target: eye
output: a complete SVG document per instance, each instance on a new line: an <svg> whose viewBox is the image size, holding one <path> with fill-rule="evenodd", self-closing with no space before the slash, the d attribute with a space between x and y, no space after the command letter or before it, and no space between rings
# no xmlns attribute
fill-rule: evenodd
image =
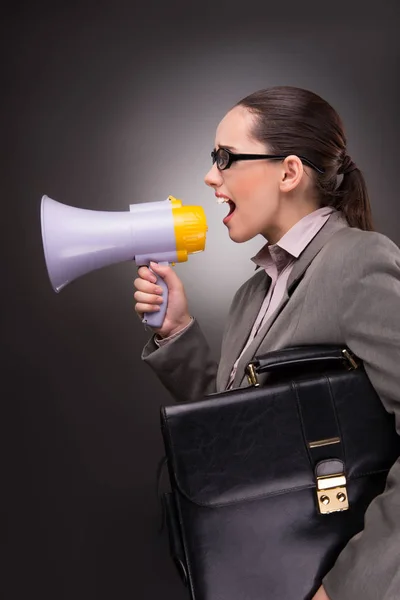
<svg viewBox="0 0 400 600"><path fill-rule="evenodd" d="M224 169L228 163L229 161L229 154L225 149L221 148L219 148L217 152L217 165L220 169Z"/></svg>

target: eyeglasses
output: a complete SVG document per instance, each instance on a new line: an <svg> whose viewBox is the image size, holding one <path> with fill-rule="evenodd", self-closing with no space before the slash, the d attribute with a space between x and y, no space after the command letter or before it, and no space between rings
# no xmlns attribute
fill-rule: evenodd
<svg viewBox="0 0 400 600"><path fill-rule="evenodd" d="M233 162L244 160L273 159L271 160L283 160L291 154L283 155L255 154L236 154L224 148L219 148L211 152L212 162L217 164L217 168L222 171L230 168ZM325 172L320 169L305 157L299 156L300 160L321 174Z"/></svg>

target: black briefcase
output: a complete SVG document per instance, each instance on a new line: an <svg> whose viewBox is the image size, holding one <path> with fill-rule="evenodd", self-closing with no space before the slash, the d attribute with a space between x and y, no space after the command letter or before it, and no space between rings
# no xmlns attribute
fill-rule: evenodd
<svg viewBox="0 0 400 600"><path fill-rule="evenodd" d="M346 348L334 346L305 346L271 352L252 361L246 370L251 386L208 396L201 401L161 407L161 424L167 460L171 491L163 494L172 556L192 600L306 600L312 597L348 540L363 528L365 510L373 499L384 490L388 471L400 454L400 438L396 433L393 416L387 413L369 380L360 361ZM259 386L256 375L269 372L266 385Z"/></svg>

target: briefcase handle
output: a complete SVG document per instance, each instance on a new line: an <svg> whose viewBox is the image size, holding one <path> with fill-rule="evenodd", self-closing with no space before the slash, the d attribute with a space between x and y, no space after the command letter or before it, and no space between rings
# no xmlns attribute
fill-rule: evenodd
<svg viewBox="0 0 400 600"><path fill-rule="evenodd" d="M251 385L258 386L259 384L257 375L267 372L274 372L288 367L301 366L306 368L312 366L316 366L328 363L337 364L342 363L344 367L349 370L358 368L360 363L357 358L346 346L328 345L312 345L308 346L303 346L291 347L269 352L263 355L256 357L246 366L245 370L248 380Z"/></svg>

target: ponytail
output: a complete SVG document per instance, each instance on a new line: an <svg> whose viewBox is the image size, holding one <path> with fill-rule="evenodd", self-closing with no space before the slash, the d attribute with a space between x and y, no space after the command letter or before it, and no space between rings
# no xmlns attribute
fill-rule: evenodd
<svg viewBox="0 0 400 600"><path fill-rule="evenodd" d="M362 173L354 164L354 168L345 172L341 183L337 190L337 194L334 194L334 200L329 204L343 213L350 227L354 227L367 231L374 231L372 213L366 183Z"/></svg>

